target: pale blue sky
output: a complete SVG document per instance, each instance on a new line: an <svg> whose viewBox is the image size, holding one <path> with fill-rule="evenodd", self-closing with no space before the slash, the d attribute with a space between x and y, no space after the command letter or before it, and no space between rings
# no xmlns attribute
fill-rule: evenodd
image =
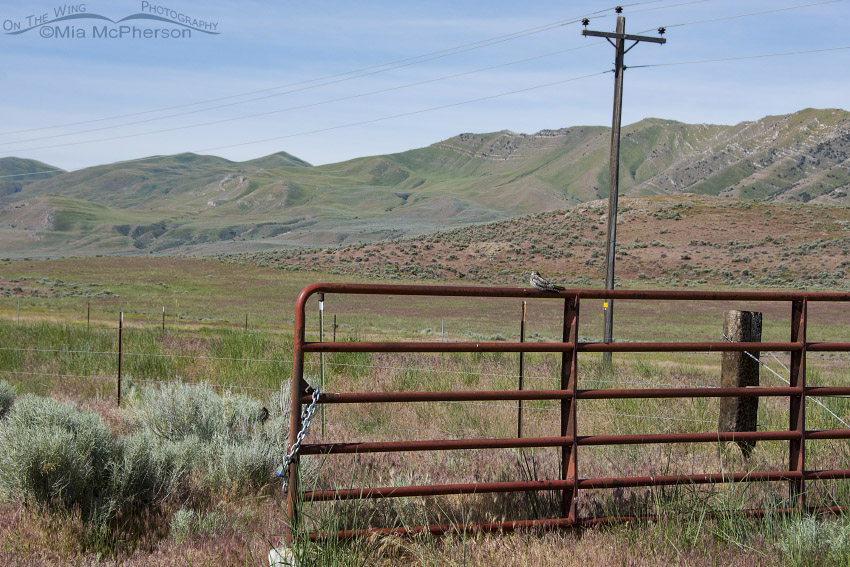
<svg viewBox="0 0 850 567"><path fill-rule="evenodd" d="M46 38L40 27L14 36L4 32L30 16L49 15L64 4L50 0L30 0L25 4L3 0L0 4L0 117L0 156L30 157L66 169L191 150L242 161L284 150L316 165L424 146L463 132L487 132L505 129L523 132L577 125L610 125L613 79L610 73L477 102L377 122L307 134L303 133L468 101L610 70L614 51L604 40L580 37L581 24L573 23L481 48L336 83L284 94L293 87L242 95L430 53L592 14L590 29L614 30L613 2L598 0L452 2L340 1L291 2L181 1L145 3L217 24L218 36L194 32L186 39L92 38L92 26L115 26L102 20L78 19L50 24L86 38ZM625 77L624 124L652 116L696 123L732 124L809 107L850 107L850 48L828 52L737 61L630 69ZM821 3L816 0L731 1L727 0L624 2L627 33L638 33L668 25L667 45L640 44L627 54L626 64L632 66L850 46L850 0ZM142 11L142 0L85 1L85 12L117 20ZM383 93L294 110L287 109L440 78L571 49L575 50L529 61ZM57 126L183 105L242 94L212 103L71 126ZM690 23L809 4L803 8L712 22ZM178 27L144 20L124 21L141 29ZM144 133L231 119L237 120L152 134ZM244 103L244 99L276 95ZM275 140L226 147L271 138ZM204 111L207 107L241 103Z"/></svg>

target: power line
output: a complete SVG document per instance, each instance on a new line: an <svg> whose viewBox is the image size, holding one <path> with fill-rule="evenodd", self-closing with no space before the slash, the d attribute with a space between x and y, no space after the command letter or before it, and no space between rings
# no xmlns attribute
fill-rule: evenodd
<svg viewBox="0 0 850 567"><path fill-rule="evenodd" d="M433 52L419 56L364 68L301 82L224 97L183 105L162 108L155 110L133 113L86 121L71 123L58 126L38 128L1 133L0 135L33 131L57 127L90 123L130 116L135 116L172 109L181 108L263 92L317 81L333 77L337 77L394 64L424 58L432 55L454 51L471 46L485 47L499 41L506 41L534 33L538 33L575 22L573 20L565 20L529 29L468 44ZM560 83L549 84L480 98L396 115L316 130L303 132L277 137L197 150L194 152L202 152L241 146L333 130L371 123L460 105L517 93L536 88L540 88ZM730 61L770 57L788 56L799 54L815 53L846 49L849 47L837 47L824 49L738 57L732 58L691 61L632 66L632 68ZM839 2L843 0L824 0L826 1L731 16L669 25L664 27L677 27L747 17L761 14L785 11ZM276 112L282 112L295 109L329 103L408 87L426 82L431 82L482 71L489 68L484 68L442 78L435 79L368 93L364 93L317 103L248 116L248 118ZM84 143L92 143L155 133L172 131L180 128L172 128L163 130L66 144L62 144L29 148L17 148L5 151L9 152L26 151L62 147ZM640 12L664 9L691 4L706 2L712 0L690 0L692 1L637 10L633 12ZM49 170L27 173L0 176L2 178L22 177L44 173L57 172L66 172L58 168ZM162 156L149 156L147 157L114 162L108 165L132 163L156 159ZM663 0L652 0L645 2L640 2L623 5L625 7L659 3ZM236 118L188 126L182 128L191 128L233 120L242 118ZM492 68L513 64L534 59L530 58L491 67ZM536 58L547 57L561 52L537 56ZM600 10L589 15L599 14L608 10ZM57 137L75 134L70 133L49 137Z"/></svg>
<svg viewBox="0 0 850 567"><path fill-rule="evenodd" d="M155 121L213 110L303 91L351 80L454 55L543 32L567 25L580 22L584 17L595 16L612 10L609 8L591 13L579 18L563 20L508 34L421 55L303 81L196 102L150 110L64 124L12 131L0 132L0 136L88 124L179 109L297 86L302 87L296 89L205 108L109 126L69 133L34 138L24 141L33 141L90 132ZM662 9L690 4L707 2L713 0L691 0L691 1L641 10L637 12ZM665 0L651 0L622 5L626 7L658 3ZM301 86L329 79L336 79L316 85ZM353 74L357 74L351 77L341 78Z"/></svg>
<svg viewBox="0 0 850 567"><path fill-rule="evenodd" d="M117 139L163 133L219 124L319 106L414 87L518 64L542 59L598 45L603 42L596 42L553 52L454 74L353 95L290 107L224 119L162 129L95 140L91 142ZM0 142L0 145L6 145L58 138L128 126L174 117L186 115L191 113L182 113L173 115L78 131L7 142Z"/></svg>
<svg viewBox="0 0 850 567"><path fill-rule="evenodd" d="M639 9L641 10L634 10L629 12L630 16L632 14L660 10L677 7L708 2L714 0L691 0L684 2L658 7ZM652 28L646 31L654 31Z"/></svg>
<svg viewBox="0 0 850 567"><path fill-rule="evenodd" d="M698 64L718 62L724 62L762 58L777 57L805 54L828 52L850 49L850 46L839 46L841 47L824 48L820 49L799 51L767 54L710 59L674 62L629 66L629 69L684 65Z"/></svg>
<svg viewBox="0 0 850 567"><path fill-rule="evenodd" d="M430 112L507 96L575 81L609 73L610 71L599 72L510 91L433 107L335 126L268 138L196 150L192 153L205 152L222 149L242 146L271 141L336 130ZM30 151L80 145L127 138L137 136L134 134L83 141L26 148L16 148L3 151L8 152ZM142 160L128 160L129 162ZM150 157L141 159L154 159Z"/></svg>
<svg viewBox="0 0 850 567"><path fill-rule="evenodd" d="M844 1L842 0L825 0L819 2L767 10L722 17L681 23L664 25L663 27L667 29L675 27L678 27L723 21L766 14L793 10L834 3ZM657 28L651 28L638 33L644 33L653 31Z"/></svg>
<svg viewBox="0 0 850 567"><path fill-rule="evenodd" d="M21 177L40 174L44 173L57 172L67 172L66 170L55 168L56 169L45 170L34 172L23 173L17 174L4 175L0 176L0 179L6 178Z"/></svg>
<svg viewBox="0 0 850 567"><path fill-rule="evenodd" d="M583 17L593 16L612 10L608 8L581 17L558 21L511 33L424 54L380 64L360 68L353 70L267 88L190 103L155 109L57 125L12 131L0 132L0 136L93 123L185 108L287 88L294 87L331 79L336 80L280 93L169 116L153 118L142 122L216 109L320 87L430 61L513 40L571 24L580 22ZM653 0L646 2L639 2L631 5L636 5L656 3L663 0ZM360 73L355 76L342 79L338 78Z"/></svg>
<svg viewBox="0 0 850 567"><path fill-rule="evenodd" d="M439 106L403 113L336 126L269 138L197 150L201 152L217 150L248 145L318 133L378 122L392 119L410 116L464 105L521 93L603 75L612 71L599 72L515 90Z"/></svg>

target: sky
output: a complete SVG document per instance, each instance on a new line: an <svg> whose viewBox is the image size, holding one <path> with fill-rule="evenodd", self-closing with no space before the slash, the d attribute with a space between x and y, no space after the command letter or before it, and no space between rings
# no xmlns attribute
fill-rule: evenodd
<svg viewBox="0 0 850 567"><path fill-rule="evenodd" d="M158 155L192 152L242 161L284 151L317 165L426 146L464 132L512 131L530 133L573 125L611 125L614 48L603 39L581 36L581 18L589 18L589 30L615 31L615 3L603 0L449 1L205 1L90 0L83 3L0 0L0 157L25 157L67 170ZM850 0L653 0L622 3L627 33L658 37L657 27L666 26L666 45L640 42L627 53L623 103L623 125L652 117L695 123L733 124L808 108L850 108Z"/></svg>

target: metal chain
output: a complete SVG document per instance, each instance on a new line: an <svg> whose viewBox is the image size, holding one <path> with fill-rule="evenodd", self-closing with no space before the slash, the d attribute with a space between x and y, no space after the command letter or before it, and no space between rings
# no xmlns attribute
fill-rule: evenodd
<svg viewBox="0 0 850 567"><path fill-rule="evenodd" d="M282 465L277 471L275 475L283 479L283 484L282 489L285 494L288 490L288 468L297 454L305 438L313 417L318 409L318 402L320 394L320 389L313 389L312 398L310 405L302 409L301 419L302 423L301 429L296 436L294 443L291 445L289 453L284 456Z"/></svg>

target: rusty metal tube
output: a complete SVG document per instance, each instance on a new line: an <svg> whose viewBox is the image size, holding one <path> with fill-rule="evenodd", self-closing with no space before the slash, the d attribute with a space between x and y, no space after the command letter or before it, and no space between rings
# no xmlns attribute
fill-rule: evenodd
<svg viewBox="0 0 850 567"><path fill-rule="evenodd" d="M587 528L611 524L644 521L656 521L658 516L648 515L646 516L620 516L598 517L574 521L567 518L480 523L427 525L398 528L378 528L354 530L344 530L332 533L312 532L306 536L312 541L318 541L332 537L345 540L373 535L382 536L399 536L403 537L429 533L433 535L443 535L453 533L477 533L511 532L525 530L563 528ZM757 517L769 514L787 515L800 513L801 509L796 508L750 509L738 511L743 516ZM810 514L825 513L843 513L849 508L845 506L830 506L826 507L809 507L802 511ZM708 513L708 517L727 512Z"/></svg>
<svg viewBox="0 0 850 567"><path fill-rule="evenodd" d="M585 343L551 342L542 343L514 342L451 342L447 343L412 341L389 341L385 342L308 342L303 344L304 352L382 352L393 353L414 352L431 353L454 352L570 352L575 348L579 352L758 352L763 351L798 352L803 349L802 343L780 342L754 342L750 343L710 342L639 342L617 343Z"/></svg>
<svg viewBox="0 0 850 567"><path fill-rule="evenodd" d="M385 392L375 393L371 392L343 393L327 393L319 396L319 402L331 404L409 402L475 401L520 400L550 400L572 398L572 392L560 390L526 390L520 391L511 390L507 391L473 391L433 392ZM311 400L309 396L302 398L302 402Z"/></svg>
<svg viewBox="0 0 850 567"><path fill-rule="evenodd" d="M544 480L540 481L529 481L432 485L396 487L379 487L344 489L335 489L304 492L304 501L311 502L337 500L394 498L462 494L476 494L560 490L572 487L574 483L569 480ZM581 489L599 489L690 484L711 484L737 482L785 481L800 478L801 474L794 471L768 471L770 472L728 473L712 473L681 475L661 475L636 477L581 479L576 485ZM805 473L811 478L850 478L850 471L841 470Z"/></svg>
<svg viewBox="0 0 850 567"><path fill-rule="evenodd" d="M528 481L431 485L396 487L379 487L356 489L341 489L304 492L304 500L308 502L315 501L391 498L463 494L474 494L520 492L527 492L547 490L560 490L573 486L572 481L556 480L545 480L541 481Z"/></svg>
<svg viewBox="0 0 850 567"><path fill-rule="evenodd" d="M422 402L469 401L520 400L554 400L569 399L573 397L572 392L565 390L526 390L520 391L511 390L507 391L466 391L444 392L379 392L326 393L319 396L319 403L331 404ZM707 387L699 388L596 389L588 390L578 390L577 399L673 398L746 397L779 397L793 395L798 395L803 392L800 388L782 387L764 387L724 388ZM304 395L301 403L309 403L312 397ZM847 390L850 395L850 388L843 388L839 391Z"/></svg>
<svg viewBox="0 0 850 567"><path fill-rule="evenodd" d="M806 440L820 440L843 439L850 439L850 429L842 429L840 430L814 430L806 431Z"/></svg>
<svg viewBox="0 0 850 567"><path fill-rule="evenodd" d="M325 454L329 453L338 454L398 452L441 450L485 449L502 449L528 447L552 447L561 446L572 443L572 439L568 437L537 437L520 439L514 438L443 440L376 442L342 443L302 444L301 449L301 454Z"/></svg>
<svg viewBox="0 0 850 567"><path fill-rule="evenodd" d="M305 287L301 292L305 299L318 292L366 295L395 295L449 297L530 298L545 298L562 299L566 297L579 297L583 299L665 300L686 301L762 301L769 302L801 300L806 297L809 301L830 302L850 301L850 293L842 292L747 292L725 291L679 290L626 290L622 289L608 290L570 289L559 292L540 292L533 288L476 286L433 285L374 284L334 283L318 283Z"/></svg>
<svg viewBox="0 0 850 567"><path fill-rule="evenodd" d="M801 433L797 431L762 431L760 432L727 432L693 433L651 434L613 435L602 435L580 436L578 440L579 445L617 445L640 444L691 443L714 442L729 442L741 440L752 440L771 441L794 440L801 438Z"/></svg>
<svg viewBox="0 0 850 567"><path fill-rule="evenodd" d="M305 444L301 448L301 454L340 454L402 452L436 450L497 449L528 447L548 447L567 446L573 442L570 436L558 437L479 439L403 441ZM591 446L608 445L725 442L740 440L753 440L772 441L800 439L802 433L795 431L764 431L760 432L725 432L615 435L601 435L579 436L577 440L578 444ZM845 438L835 436L815 437L811 438ZM845 432L850 438L850 429Z"/></svg>
<svg viewBox="0 0 850 567"><path fill-rule="evenodd" d="M570 351L576 346L571 343L549 342L545 343L473 342L442 342L393 341L389 342L309 342L304 345L304 351L309 352L384 352L393 353L420 352L424 353L465 352L561 352Z"/></svg>

